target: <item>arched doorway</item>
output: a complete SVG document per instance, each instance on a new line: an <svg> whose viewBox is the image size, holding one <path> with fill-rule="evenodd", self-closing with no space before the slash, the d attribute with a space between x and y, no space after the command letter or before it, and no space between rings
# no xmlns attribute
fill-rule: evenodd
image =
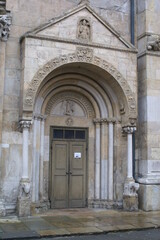
<svg viewBox="0 0 160 240"><path fill-rule="evenodd" d="M126 137L122 133L122 127L126 125L131 126L135 125L136 111L136 103L132 93L127 83L119 73L110 65L100 59L98 64L93 57L92 62L79 61L67 63L60 64L52 70L49 64L45 65L44 70L39 70L24 95L24 114L33 114L34 118L32 130L33 134L33 146L32 150L33 154L32 167L32 202L43 201L51 201L51 207L87 206L102 207L122 206L124 184L127 173L127 150ZM73 141L73 137L69 140L64 139L65 132L70 130L76 134L76 130L81 130L86 132L87 138L83 139L89 150L85 154L84 172L82 175L86 177L82 180L84 192L81 192L83 199L79 205L68 203L70 187L63 196L63 202L54 197L57 189L63 193L65 188L57 188L73 176L68 176L62 181L61 173L59 173L57 183L55 179L56 171L55 162L61 163L64 161L58 160L59 156L63 156L63 150L67 156ZM54 130L59 129L63 134L59 140L63 143L56 159L55 155L56 149L55 144L59 144L54 137ZM69 157L77 160L84 150L75 150L71 152ZM67 159L64 166L68 160L67 166L64 170L65 175L68 175L70 170L68 166L73 162Z"/></svg>

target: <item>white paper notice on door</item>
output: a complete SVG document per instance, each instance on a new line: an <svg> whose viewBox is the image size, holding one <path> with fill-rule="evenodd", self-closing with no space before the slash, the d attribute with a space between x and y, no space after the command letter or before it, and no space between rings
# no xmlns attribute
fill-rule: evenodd
<svg viewBox="0 0 160 240"><path fill-rule="evenodd" d="M81 153L77 152L74 153L74 158L76 159L80 159L81 157Z"/></svg>

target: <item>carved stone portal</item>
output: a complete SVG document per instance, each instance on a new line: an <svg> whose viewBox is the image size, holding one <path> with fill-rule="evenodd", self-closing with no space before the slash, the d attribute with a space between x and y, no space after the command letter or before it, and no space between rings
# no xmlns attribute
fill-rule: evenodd
<svg viewBox="0 0 160 240"><path fill-rule="evenodd" d="M84 19L80 20L78 27L78 39L86 41L89 41L91 38L91 27L89 21L87 19Z"/></svg>

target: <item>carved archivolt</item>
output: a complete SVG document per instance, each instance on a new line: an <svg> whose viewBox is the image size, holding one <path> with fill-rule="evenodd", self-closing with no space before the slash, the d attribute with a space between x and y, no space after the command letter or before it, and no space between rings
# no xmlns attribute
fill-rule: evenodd
<svg viewBox="0 0 160 240"><path fill-rule="evenodd" d="M89 100L84 96L80 94L77 92L65 92L67 91L60 93L53 96L47 104L45 114L48 115L52 115L52 109L54 109L56 105L60 102L64 103L65 107L61 110L63 111L63 115L70 116L74 116L75 111L74 106L75 102L76 103L81 106L82 109L84 110L85 114L86 117L93 118L95 117L95 112L93 107Z"/></svg>
<svg viewBox="0 0 160 240"><path fill-rule="evenodd" d="M26 109L28 109L33 110L33 106L35 99L36 94L38 89L40 85L47 75L57 68L63 65L68 63L81 62L91 63L92 64L98 66L106 71L111 74L121 87L122 88L127 100L129 109L129 114L134 115L136 115L136 102L133 94L127 82L123 77L120 72L118 72L116 68L106 61L98 57L93 55L93 50L89 48L77 47L77 48L76 52L68 55L63 55L53 59L43 66L35 75L32 81L30 82L25 94L24 101L24 105Z"/></svg>

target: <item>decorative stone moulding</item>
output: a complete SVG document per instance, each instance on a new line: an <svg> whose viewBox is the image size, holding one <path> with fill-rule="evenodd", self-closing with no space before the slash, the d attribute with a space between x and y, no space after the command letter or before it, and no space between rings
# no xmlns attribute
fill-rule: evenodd
<svg viewBox="0 0 160 240"><path fill-rule="evenodd" d="M0 15L0 39L3 41L7 41L9 36L11 21L11 16L7 15Z"/></svg>
<svg viewBox="0 0 160 240"><path fill-rule="evenodd" d="M97 123L101 124L106 123L106 124L111 123L116 123L121 122L121 120L113 117L114 118L97 118L93 119L93 123L97 124Z"/></svg>
<svg viewBox="0 0 160 240"><path fill-rule="evenodd" d="M116 68L105 60L102 59L94 55L93 48L77 47L77 49L75 53L70 54L66 55L62 55L58 57L51 60L40 69L35 75L31 82L30 82L24 86L26 90L24 94L24 110L31 111L33 111L33 107L37 91L45 77L57 68L65 64L77 62L81 63L82 62L89 63L95 65L108 72L113 77L123 90L123 92L126 98L128 104L129 116L133 118L135 118L137 114L136 109L136 101L132 92L127 82L121 74Z"/></svg>
<svg viewBox="0 0 160 240"><path fill-rule="evenodd" d="M148 37L147 48L148 50L153 51L160 51L160 36L158 35L152 35Z"/></svg>

